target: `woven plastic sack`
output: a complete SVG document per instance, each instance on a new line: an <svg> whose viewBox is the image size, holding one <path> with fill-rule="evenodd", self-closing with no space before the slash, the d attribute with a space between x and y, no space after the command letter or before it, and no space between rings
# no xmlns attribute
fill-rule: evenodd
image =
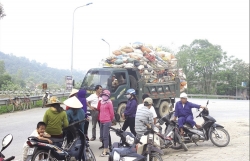
<svg viewBox="0 0 250 161"><path fill-rule="evenodd" d="M137 54L143 55L143 53L141 49L134 49L134 53L139 53Z"/></svg>
<svg viewBox="0 0 250 161"><path fill-rule="evenodd" d="M119 65L123 64L123 60L122 59L118 59L114 61L114 64Z"/></svg>
<svg viewBox="0 0 250 161"><path fill-rule="evenodd" d="M136 49L139 49L144 45L140 42L136 42L132 44L132 47Z"/></svg>
<svg viewBox="0 0 250 161"><path fill-rule="evenodd" d="M121 50L122 51L126 53L129 53L134 52L133 48L126 46L124 47L122 47Z"/></svg>
<svg viewBox="0 0 250 161"><path fill-rule="evenodd" d="M147 58L150 62L154 62L155 60L155 56L151 54L147 53L147 55L145 52L144 57Z"/></svg>
<svg viewBox="0 0 250 161"><path fill-rule="evenodd" d="M113 50L113 54L117 56L120 55L122 55L122 52L119 50L115 50L114 52Z"/></svg>
<svg viewBox="0 0 250 161"><path fill-rule="evenodd" d="M142 45L141 50L144 54L147 53L151 53L151 50L148 48L144 46L143 47Z"/></svg>

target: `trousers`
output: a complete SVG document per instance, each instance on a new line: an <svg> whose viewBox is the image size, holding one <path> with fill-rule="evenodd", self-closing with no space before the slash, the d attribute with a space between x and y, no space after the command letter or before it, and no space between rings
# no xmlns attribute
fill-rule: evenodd
<svg viewBox="0 0 250 161"><path fill-rule="evenodd" d="M100 123L100 137L104 145L104 148L108 148L110 140L108 139L110 139L109 135L110 137L109 133L110 135L110 127L112 123L110 122L106 122L108 123Z"/></svg>
<svg viewBox="0 0 250 161"><path fill-rule="evenodd" d="M189 115L184 117L179 117L178 119L178 123L180 128L183 128L183 125L186 123L190 124L192 127L197 124L196 123L194 120L193 115Z"/></svg>
<svg viewBox="0 0 250 161"><path fill-rule="evenodd" d="M95 110L91 110L92 124L92 138L96 138L96 125L98 121L98 119L99 111Z"/></svg>
<svg viewBox="0 0 250 161"><path fill-rule="evenodd" d="M131 133L135 136L136 136L135 127L135 117L127 117L123 125L122 130L125 131L126 131L126 130L129 126Z"/></svg>

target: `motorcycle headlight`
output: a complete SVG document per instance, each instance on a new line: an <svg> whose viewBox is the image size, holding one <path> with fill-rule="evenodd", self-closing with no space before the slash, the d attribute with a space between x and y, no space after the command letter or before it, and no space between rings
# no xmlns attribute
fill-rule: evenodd
<svg viewBox="0 0 250 161"><path fill-rule="evenodd" d="M159 133L159 128L155 126L154 125L154 129L153 130L157 133Z"/></svg>
<svg viewBox="0 0 250 161"><path fill-rule="evenodd" d="M134 144L134 138L128 135L126 135L126 142L130 145Z"/></svg>

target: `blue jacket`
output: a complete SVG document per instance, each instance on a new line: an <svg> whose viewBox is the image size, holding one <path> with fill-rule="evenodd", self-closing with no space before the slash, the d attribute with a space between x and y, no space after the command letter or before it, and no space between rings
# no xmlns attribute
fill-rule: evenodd
<svg viewBox="0 0 250 161"><path fill-rule="evenodd" d="M192 103L187 101L183 108L182 102L180 101L178 101L175 106L175 116L178 117L186 117L190 115L193 115L192 110L192 108L198 108L199 110L200 106L201 105L194 104Z"/></svg>
<svg viewBox="0 0 250 161"><path fill-rule="evenodd" d="M134 99L129 99L127 102L126 108L124 112L124 115L127 117L135 117L137 109L137 101Z"/></svg>
<svg viewBox="0 0 250 161"><path fill-rule="evenodd" d="M77 111L75 116L74 113L74 112L72 108L70 108L70 109L66 111L69 124L71 124L71 123L85 119L85 113L83 109L82 108L76 109ZM84 131L84 123L85 122L81 123L80 128L82 131L83 133Z"/></svg>

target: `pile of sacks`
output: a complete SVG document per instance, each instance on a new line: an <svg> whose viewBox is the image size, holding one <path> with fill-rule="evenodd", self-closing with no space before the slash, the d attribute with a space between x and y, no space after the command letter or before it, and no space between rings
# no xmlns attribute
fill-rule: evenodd
<svg viewBox="0 0 250 161"><path fill-rule="evenodd" d="M121 48L112 52L113 54L105 59L102 60L101 64L103 67L126 68L138 68L145 83L157 83L166 82L172 80L177 76L179 72L177 66L177 60L174 55L168 52L162 51L162 49L160 48L155 48L154 49L152 45L146 45L142 43L138 42L136 42L130 45L124 46ZM182 90L186 85L184 76L181 81L182 81L184 86L181 86Z"/></svg>

